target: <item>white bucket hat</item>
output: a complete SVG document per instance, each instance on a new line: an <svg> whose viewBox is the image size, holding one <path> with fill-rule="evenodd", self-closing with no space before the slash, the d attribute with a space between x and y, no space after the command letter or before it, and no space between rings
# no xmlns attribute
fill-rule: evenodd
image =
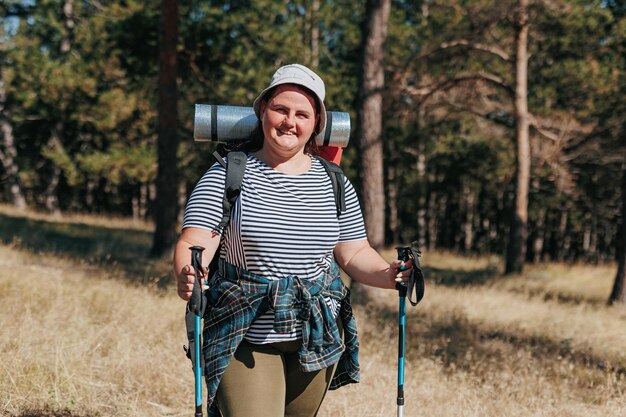
<svg viewBox="0 0 626 417"><path fill-rule="evenodd" d="M325 92L325 86L323 80L314 72L305 66L298 64L290 64L279 68L274 74L270 83L258 96L254 101L253 107L256 114L260 119L260 112L261 104L267 92L278 85L285 84L293 84L303 86L315 94L320 107L320 114L319 127L316 131L316 133L324 132L326 125L326 109L324 104Z"/></svg>

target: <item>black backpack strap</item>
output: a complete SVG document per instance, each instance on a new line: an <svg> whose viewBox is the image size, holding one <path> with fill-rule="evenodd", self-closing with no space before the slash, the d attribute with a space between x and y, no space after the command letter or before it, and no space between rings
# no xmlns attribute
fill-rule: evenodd
<svg viewBox="0 0 626 417"><path fill-rule="evenodd" d="M219 163L222 167L226 168L226 163L222 156L222 155L219 150L216 150L212 155L212 157L210 161L209 166L212 166L214 162L215 162Z"/></svg>
<svg viewBox="0 0 626 417"><path fill-rule="evenodd" d="M220 143L217 146L209 159L208 164L209 167L213 166L214 163L219 163L222 167L226 168L226 163L224 159L224 157L228 154L229 150L226 148L224 144Z"/></svg>
<svg viewBox="0 0 626 417"><path fill-rule="evenodd" d="M342 170L339 166L320 157L315 157L323 166L330 178L335 198L335 201L337 209L337 217L340 217L341 213L346 210L345 193L345 185L344 174Z"/></svg>
<svg viewBox="0 0 626 417"><path fill-rule="evenodd" d="M241 191L241 186L247 162L247 156L244 152L238 151L228 153L226 163L226 175L223 199L223 213L222 218L216 229L219 230L223 230L229 222L231 214L231 209Z"/></svg>

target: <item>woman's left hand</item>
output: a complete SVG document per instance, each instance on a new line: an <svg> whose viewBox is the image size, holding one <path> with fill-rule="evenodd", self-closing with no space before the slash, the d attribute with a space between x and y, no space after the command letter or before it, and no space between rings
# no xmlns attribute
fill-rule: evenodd
<svg viewBox="0 0 626 417"><path fill-rule="evenodd" d="M390 265L390 269L393 271L394 275L395 282L407 282L411 274L413 266L413 262L407 262L399 260L394 260Z"/></svg>
<svg viewBox="0 0 626 417"><path fill-rule="evenodd" d="M412 261L408 262L397 260L390 263L379 255L380 254L372 248L367 240L358 240L360 241L341 242L336 245L334 252L335 258L342 269L350 276L361 284L379 288L390 289L396 289L396 282L407 282L410 276L413 265Z"/></svg>

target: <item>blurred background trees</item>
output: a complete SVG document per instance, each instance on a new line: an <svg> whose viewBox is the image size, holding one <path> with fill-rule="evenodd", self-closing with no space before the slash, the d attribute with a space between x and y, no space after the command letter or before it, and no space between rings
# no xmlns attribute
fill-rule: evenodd
<svg viewBox="0 0 626 417"><path fill-rule="evenodd" d="M195 145L192 140L194 103L249 105L279 65L298 61L319 71L327 84L327 108L351 113L355 130L342 164L362 196L374 190L364 185L372 174L384 185L376 207L364 200L367 218L382 230L381 244L419 240L423 247L506 255L509 272L519 271L524 263L548 260L606 262L625 250L618 231L622 221L625 154L625 3L621 0L499 0L391 0L385 38L375 46L385 82L376 84L382 99L381 153L382 173L368 168L360 141L373 131L356 129L367 86L364 82L366 22L381 1L317 0L194 0L178 3L176 128L169 156L178 162L179 179L172 178L165 203L157 203L157 168L159 124L159 50L162 46L161 1L4 0L0 5L3 22L0 35L0 196L3 202L56 212L83 211L149 218L166 209L179 213L190 190L205 169L213 145Z"/></svg>

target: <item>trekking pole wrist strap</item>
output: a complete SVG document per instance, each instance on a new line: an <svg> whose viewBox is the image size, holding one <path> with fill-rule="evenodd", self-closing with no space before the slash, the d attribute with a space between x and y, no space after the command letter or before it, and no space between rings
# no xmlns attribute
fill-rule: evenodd
<svg viewBox="0 0 626 417"><path fill-rule="evenodd" d="M406 296L412 306L416 306L423 298L425 288L424 279L419 259L421 251L414 245L410 246L398 247L398 259L412 263L411 273L407 283L397 283L396 288L399 292L400 297Z"/></svg>

